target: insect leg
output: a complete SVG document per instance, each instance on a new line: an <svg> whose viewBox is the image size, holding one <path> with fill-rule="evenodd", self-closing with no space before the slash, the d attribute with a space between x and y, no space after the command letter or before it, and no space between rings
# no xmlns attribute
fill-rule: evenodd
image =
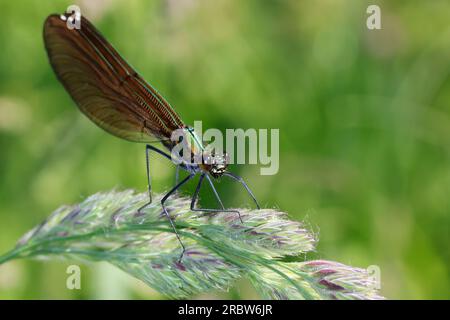
<svg viewBox="0 0 450 320"><path fill-rule="evenodd" d="M174 223L172 219L169 214L165 205L166 200L178 189L184 184L194 177L196 175L192 173L176 185L163 197L161 201L161 205L163 209L163 211L168 219L175 234L182 248L182 252L180 256L179 261L180 262L183 256L185 251L185 247L177 231Z"/></svg>
<svg viewBox="0 0 450 320"><path fill-rule="evenodd" d="M222 207L222 209L199 208L195 208L195 204L196 204L201 186L206 173L203 173L200 177L200 178L195 191L192 197L190 208L191 208L191 211L202 212L212 213L223 212L230 212L237 213L242 224L243 222L240 213L238 210L228 209L224 209L216 190L212 183L211 182L211 187L212 187L215 194L219 200ZM207 178L209 178L208 175Z"/></svg>
<svg viewBox="0 0 450 320"><path fill-rule="evenodd" d="M211 180L210 176L206 174L206 177L215 195L215 196L219 203L222 209L226 209L225 208L223 204L215 187L214 186L213 182Z"/></svg>
<svg viewBox="0 0 450 320"><path fill-rule="evenodd" d="M150 171L149 156L149 152L152 151L156 152L166 158L170 160L172 160L170 155L169 155L163 151L155 147L148 144L146 146L146 168L147 176L148 188L149 202L144 205L138 209L138 214L140 214L142 209L143 209L152 203L151 180Z"/></svg>
<svg viewBox="0 0 450 320"><path fill-rule="evenodd" d="M242 184L247 191L248 193L251 197L256 205L257 208L260 209L259 203L257 202L256 198L253 193L245 182L243 178L239 176L233 174L229 172L225 172L224 175L228 176Z"/></svg>

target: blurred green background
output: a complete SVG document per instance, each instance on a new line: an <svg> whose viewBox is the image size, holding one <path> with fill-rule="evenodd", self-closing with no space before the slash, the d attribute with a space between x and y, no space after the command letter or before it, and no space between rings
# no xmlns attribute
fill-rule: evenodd
<svg viewBox="0 0 450 320"><path fill-rule="evenodd" d="M446 1L366 1L356 0L284 1L193 0L125 1L29 1L0 1L0 252L4 253L15 245L16 240L60 205L74 203L93 193L118 188L133 188L142 191L146 188L144 146L120 140L102 131L80 113L56 78L47 60L42 38L42 26L47 14L65 11L68 5L76 3L126 59L171 102L186 123L202 120L204 128L280 128L280 170L276 176L260 176L258 165L235 166L231 169L245 178L263 205L282 209L297 219L304 220L319 234L320 242L312 258L323 258L361 267L377 264L381 269L381 293L390 299L450 299L449 266L450 150L450 3ZM66 290L66 269L70 262L18 260L0 266L0 298L70 299L75 298L162 298L158 293L106 264L87 264L82 267L82 290ZM174 169L165 160L153 160L154 189L159 193L173 185ZM250 205L249 200L237 184L223 180L218 186L228 205ZM241 281L228 293L213 292L198 298L257 298L247 282ZM382 30L367 30L368 4L378 4L382 11ZM205 192L203 202L211 201Z"/></svg>

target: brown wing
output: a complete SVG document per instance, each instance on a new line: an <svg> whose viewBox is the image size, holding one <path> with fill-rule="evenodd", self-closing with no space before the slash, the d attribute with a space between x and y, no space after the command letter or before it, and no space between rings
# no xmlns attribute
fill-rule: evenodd
<svg viewBox="0 0 450 320"><path fill-rule="evenodd" d="M99 126L112 134L124 139L139 142L149 142L153 140L152 136L160 140L169 140L173 130L184 127L183 123L168 102L153 88L144 81L136 72L117 52L88 20L82 16L80 29L69 29L66 24L67 16L52 14L46 20L44 26L44 41L50 62L58 78L83 113Z"/></svg>

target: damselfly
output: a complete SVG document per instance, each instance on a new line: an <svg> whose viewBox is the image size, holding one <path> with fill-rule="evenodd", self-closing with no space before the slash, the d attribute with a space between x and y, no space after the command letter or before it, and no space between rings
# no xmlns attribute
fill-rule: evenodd
<svg viewBox="0 0 450 320"><path fill-rule="evenodd" d="M67 21L69 16L52 14L46 20L44 26L44 41L49 60L57 77L82 112L97 125L113 135L130 141L146 143L146 162L149 202L138 210L138 213L152 202L149 152L152 151L172 161L173 157L166 152L153 146L151 142L159 141L170 152L180 143L187 144L189 138L195 142L189 145L189 158L201 159L200 162L177 161L177 178L179 168L186 170L189 175L180 181L177 180L175 185L161 200L162 207L182 247L181 260L185 247L166 208L166 201L184 184L199 174L199 179L191 201L191 210L206 212L236 212L240 216L238 211L225 208L214 186L213 180L222 176L227 176L241 183L247 191L259 209L259 205L252 192L242 178L227 171L229 161L226 154L214 154L206 149L204 144L197 136L192 127L186 126L168 102L133 69L118 53L113 47L86 18L81 17L80 28L68 28ZM196 207L199 192L205 178L208 181L221 208L217 209ZM172 135L175 130L182 130L185 139L173 140Z"/></svg>

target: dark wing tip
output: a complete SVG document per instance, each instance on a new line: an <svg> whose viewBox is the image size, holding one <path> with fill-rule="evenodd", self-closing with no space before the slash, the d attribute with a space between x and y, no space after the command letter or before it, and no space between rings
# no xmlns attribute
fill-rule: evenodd
<svg viewBox="0 0 450 320"><path fill-rule="evenodd" d="M51 26L65 24L65 21L63 17L65 17L65 15L59 14L50 14L46 19L44 23L44 29Z"/></svg>
<svg viewBox="0 0 450 320"><path fill-rule="evenodd" d="M50 14L46 19L44 23L44 31L49 28L54 27L58 27L67 26L67 19L72 16L71 15L70 13L57 14L53 13L55 14ZM86 23L86 19L82 15L81 17L81 22L82 24Z"/></svg>
<svg viewBox="0 0 450 320"><path fill-rule="evenodd" d="M50 36L53 32L51 31L55 28L59 28L66 27L66 21L62 18L66 16L59 14L50 14L46 19L44 23L43 34L45 44L47 44L48 36Z"/></svg>

